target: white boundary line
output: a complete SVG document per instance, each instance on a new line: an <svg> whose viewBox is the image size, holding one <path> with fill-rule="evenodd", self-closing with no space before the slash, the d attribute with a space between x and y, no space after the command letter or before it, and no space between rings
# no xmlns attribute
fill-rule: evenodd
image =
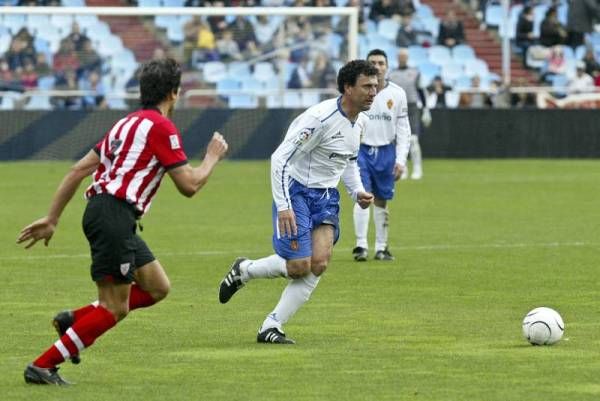
<svg viewBox="0 0 600 401"><path fill-rule="evenodd" d="M402 246L392 248L396 251L442 251L451 250L503 249L526 248L550 248L573 247L599 247L600 243L596 243L580 241L574 241L572 242L525 243L505 243L477 244L468 245L462 244L437 244L414 246ZM273 250L254 249L256 250L214 250L181 252L159 251L152 251L158 257L183 256L200 256L223 255L230 255L234 256L247 254L251 255L263 253L266 255ZM62 253L64 254L42 255L4 256L0 256L0 261L8 261L50 259L65 259L88 258L90 257L89 253L81 254L76 254ZM350 252L352 248L334 248L339 252Z"/></svg>

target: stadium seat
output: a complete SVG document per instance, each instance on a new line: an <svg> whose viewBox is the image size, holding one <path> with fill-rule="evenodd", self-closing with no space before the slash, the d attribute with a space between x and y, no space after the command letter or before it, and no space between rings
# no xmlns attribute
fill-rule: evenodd
<svg viewBox="0 0 600 401"><path fill-rule="evenodd" d="M486 62L480 59L474 59L465 61L465 75L472 77L476 75L480 77L487 75L489 72L489 70Z"/></svg>
<svg viewBox="0 0 600 401"><path fill-rule="evenodd" d="M0 27L0 54L3 54L10 49L10 44L12 41L12 37L11 35L6 28Z"/></svg>
<svg viewBox="0 0 600 401"><path fill-rule="evenodd" d="M441 66L445 64L450 63L452 60L451 54L449 48L439 45L434 45L429 50L429 61L434 64Z"/></svg>
<svg viewBox="0 0 600 401"><path fill-rule="evenodd" d="M0 110L11 110L15 109L15 97L5 93L0 99Z"/></svg>
<svg viewBox="0 0 600 401"><path fill-rule="evenodd" d="M8 14L4 16L3 22L3 26L7 28L14 36L22 27L26 26L26 16L21 14Z"/></svg>
<svg viewBox="0 0 600 401"><path fill-rule="evenodd" d="M498 27L502 23L503 17L503 10L501 5L497 4L488 4L485 9L485 22L488 26L493 27Z"/></svg>
<svg viewBox="0 0 600 401"><path fill-rule="evenodd" d="M450 62L451 63L444 64L441 68L441 76L443 81L448 85L453 86L456 80L464 74L463 65L458 63Z"/></svg>
<svg viewBox="0 0 600 401"><path fill-rule="evenodd" d="M471 59L475 59L476 57L474 49L470 46L465 44L460 44L455 46L452 50L452 57L454 62L459 63L464 65L465 61Z"/></svg>
<svg viewBox="0 0 600 401"><path fill-rule="evenodd" d="M171 44L176 45L180 44L184 41L185 37L183 29L181 24L177 23L173 23L167 27L167 29L166 33L167 37L171 43Z"/></svg>
<svg viewBox="0 0 600 401"><path fill-rule="evenodd" d="M81 30L87 34L87 32L88 28L92 27L98 23L99 22L99 18L95 15L77 15L74 17L75 21L79 24Z"/></svg>
<svg viewBox="0 0 600 401"><path fill-rule="evenodd" d="M50 23L54 26L60 29L65 29L63 28L68 27L70 33L71 26L75 20L73 16L71 15L67 15L55 14L50 17ZM81 29L81 24L80 27Z"/></svg>
<svg viewBox="0 0 600 401"><path fill-rule="evenodd" d="M391 41L395 42L398 31L400 26L399 22L393 19L389 18L387 19L383 19L378 23L377 28L377 33L383 37Z"/></svg>
<svg viewBox="0 0 600 401"><path fill-rule="evenodd" d="M162 5L162 1L160 0L138 0L138 7L161 7Z"/></svg>
<svg viewBox="0 0 600 401"><path fill-rule="evenodd" d="M238 95L233 95L229 97L229 103L228 101L229 108L258 108L258 97L251 95L240 94Z"/></svg>
<svg viewBox="0 0 600 401"><path fill-rule="evenodd" d="M282 106L282 99L280 95L270 95L266 97L266 107L269 108L281 108Z"/></svg>
<svg viewBox="0 0 600 401"><path fill-rule="evenodd" d="M61 0L61 2L62 6L67 7L85 7L86 5L85 0Z"/></svg>
<svg viewBox="0 0 600 401"><path fill-rule="evenodd" d="M258 80L263 81L271 80L276 76L274 68L272 63L268 62L259 62L254 65L253 77Z"/></svg>
<svg viewBox="0 0 600 401"><path fill-rule="evenodd" d="M120 37L115 35L111 35L104 38L98 42L97 51L100 55L105 57L114 55L120 53L125 49L123 45L122 41Z"/></svg>
<svg viewBox="0 0 600 401"><path fill-rule="evenodd" d="M48 15L38 14L32 14L27 16L26 21L26 25L29 32L35 33L39 27L50 26L50 18Z"/></svg>
<svg viewBox="0 0 600 401"><path fill-rule="evenodd" d="M416 7L416 13L415 13L418 18L423 19L421 18L433 17L434 15L432 8L429 6L424 4L420 4L420 5Z"/></svg>
<svg viewBox="0 0 600 401"><path fill-rule="evenodd" d="M224 96L229 96L232 92L240 90L240 81L230 78L225 78L216 82L216 88L217 94Z"/></svg>
<svg viewBox="0 0 600 401"><path fill-rule="evenodd" d="M569 78L565 75L555 75L551 77L551 81L554 92L554 95L557 96L562 97L567 95L567 93L565 89L568 85L569 81Z"/></svg>
<svg viewBox="0 0 600 401"><path fill-rule="evenodd" d="M52 106L50 102L50 97L43 95L32 95L30 99L25 106L25 110L51 110Z"/></svg>
<svg viewBox="0 0 600 401"><path fill-rule="evenodd" d="M557 11L557 17L559 21L563 26L567 26L568 12L568 3L563 3L558 6Z"/></svg>
<svg viewBox="0 0 600 401"><path fill-rule="evenodd" d="M41 90L50 90L54 89L55 81L56 80L54 76L50 75L51 76L45 76L38 78L38 89Z"/></svg>
<svg viewBox="0 0 600 401"><path fill-rule="evenodd" d="M253 78L248 78L241 81L241 89L250 93L248 94L259 95L264 95L266 84L262 81L260 81Z"/></svg>
<svg viewBox="0 0 600 401"><path fill-rule="evenodd" d="M112 35L109 25L105 21L98 20L93 25L87 26L85 30L85 34L94 42L100 42L104 40L108 37Z"/></svg>
<svg viewBox="0 0 600 401"><path fill-rule="evenodd" d="M301 96L301 101L302 107L308 108L320 102L321 101L320 94L316 91L302 91Z"/></svg>
<svg viewBox="0 0 600 401"><path fill-rule="evenodd" d="M227 73L226 66L224 63L217 61L210 61L205 63L204 64L202 69L203 71L203 81L211 83L215 83L222 79L226 77Z"/></svg>
<svg viewBox="0 0 600 401"><path fill-rule="evenodd" d="M539 4L533 8L534 16L534 27L533 31L535 38L539 38L540 35L541 23L544 18L546 13L548 9L548 5L544 4Z"/></svg>
<svg viewBox="0 0 600 401"><path fill-rule="evenodd" d="M418 67L421 63L428 62L429 60L427 49L419 45L408 46L408 62L409 66L414 67Z"/></svg>
<svg viewBox="0 0 600 401"><path fill-rule="evenodd" d="M160 28L166 30L172 25L179 24L179 21L176 15L156 15L154 21L155 25Z"/></svg>
<svg viewBox="0 0 600 401"><path fill-rule="evenodd" d="M467 89L471 87L471 77L466 76L462 75L455 80L453 87L454 90Z"/></svg>
<svg viewBox="0 0 600 401"><path fill-rule="evenodd" d="M437 17L431 16L429 17L423 17L419 20L423 23L423 27L422 29L428 32L435 38L437 38L439 34L440 25L440 21Z"/></svg>
<svg viewBox="0 0 600 401"><path fill-rule="evenodd" d="M185 0L163 0L163 2L162 2L164 7L171 7L169 8L178 7L184 7L185 3Z"/></svg>
<svg viewBox="0 0 600 401"><path fill-rule="evenodd" d="M435 76L441 75L441 66L428 62L424 62L418 66L420 74L420 81L419 86L425 87L429 85Z"/></svg>
<svg viewBox="0 0 600 401"><path fill-rule="evenodd" d="M283 96L282 105L282 107L287 108L302 108L302 100L300 94L296 92L285 92Z"/></svg>
<svg viewBox="0 0 600 401"><path fill-rule="evenodd" d="M587 50L586 46L584 45L579 45L575 50L575 58L578 60L582 60L584 57Z"/></svg>
<svg viewBox="0 0 600 401"><path fill-rule="evenodd" d="M458 91L452 90L447 92L445 97L446 101L446 106L449 108L457 108L459 104L460 98L460 94Z"/></svg>

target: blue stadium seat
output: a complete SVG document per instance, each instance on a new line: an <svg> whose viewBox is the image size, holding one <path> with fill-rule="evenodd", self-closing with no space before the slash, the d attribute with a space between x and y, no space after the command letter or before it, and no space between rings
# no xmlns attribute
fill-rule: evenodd
<svg viewBox="0 0 600 401"><path fill-rule="evenodd" d="M296 92L286 92L283 94L282 107L287 108L302 108L302 100L300 94Z"/></svg>
<svg viewBox="0 0 600 401"><path fill-rule="evenodd" d="M121 38L118 36L112 34L104 38L98 42L98 46L96 48L98 54L105 57L114 55L120 53L125 49L122 42Z"/></svg>
<svg viewBox="0 0 600 401"><path fill-rule="evenodd" d="M234 91L240 90L240 81L230 78L225 78L216 82L216 90L217 94L224 96L228 96Z"/></svg>
<svg viewBox="0 0 600 401"><path fill-rule="evenodd" d="M160 28L166 30L172 25L176 24L180 24L179 23L177 16L173 15L156 15L154 21L155 25Z"/></svg>
<svg viewBox="0 0 600 401"><path fill-rule="evenodd" d="M25 106L25 110L50 110L53 108L50 102L50 97L43 95L33 95Z"/></svg>
<svg viewBox="0 0 600 401"><path fill-rule="evenodd" d="M463 89L467 89L471 87L471 77L466 76L462 75L455 80L453 87L453 89L458 90Z"/></svg>
<svg viewBox="0 0 600 401"><path fill-rule="evenodd" d="M250 78L252 74L249 63L244 61L231 61L227 66L227 73L230 78L235 78L239 80L244 80Z"/></svg>
<svg viewBox="0 0 600 401"><path fill-rule="evenodd" d="M85 7L86 5L85 0L61 0L61 5L65 7Z"/></svg>
<svg viewBox="0 0 600 401"><path fill-rule="evenodd" d="M69 32L71 31L71 27L75 19L72 15L67 15L55 14L50 17L50 23L54 26L60 29L68 28ZM84 29L83 28L80 23L80 29Z"/></svg>
<svg viewBox="0 0 600 401"><path fill-rule="evenodd" d="M452 50L452 57L454 62L459 63L464 65L466 60L475 59L476 57L474 49L470 46L466 44L460 44L455 46Z"/></svg>
<svg viewBox="0 0 600 401"><path fill-rule="evenodd" d="M13 110L15 107L15 97L14 97L9 94L4 94L0 99L0 110Z"/></svg>
<svg viewBox="0 0 600 401"><path fill-rule="evenodd" d="M440 25L440 21L437 17L433 16L429 17L423 17L420 19L423 25L423 29L428 32L435 38L437 38L439 34Z"/></svg>
<svg viewBox="0 0 600 401"><path fill-rule="evenodd" d="M416 67L422 63L429 61L429 57L427 49L419 45L408 46L408 64L412 67Z"/></svg>
<svg viewBox="0 0 600 401"><path fill-rule="evenodd" d="M3 19L3 26L9 29L13 36L23 27L26 26L26 16L19 14L6 14Z"/></svg>
<svg viewBox="0 0 600 401"><path fill-rule="evenodd" d="M485 9L485 23L489 26L494 27L498 27L502 23L503 17L503 10L501 5L497 4L488 4Z"/></svg>
<svg viewBox="0 0 600 401"><path fill-rule="evenodd" d="M581 45L577 47L575 51L575 58L578 60L582 60L586 53L587 49L585 45Z"/></svg>
<svg viewBox="0 0 600 401"><path fill-rule="evenodd" d="M73 18L79 25L82 31L82 32L86 32L89 28L95 26L99 21L99 20L98 16L94 15L77 15Z"/></svg>
<svg viewBox="0 0 600 401"><path fill-rule="evenodd" d="M161 7L162 5L162 1L160 0L138 0L138 7Z"/></svg>
<svg viewBox="0 0 600 401"><path fill-rule="evenodd" d="M12 40L12 37L10 33L7 28L1 27L0 28L0 54L4 54L5 52L9 50L10 44Z"/></svg>
<svg viewBox="0 0 600 401"><path fill-rule="evenodd" d="M447 92L445 97L446 101L446 106L449 108L457 108L459 104L460 98L460 94L458 91L452 90Z"/></svg>
<svg viewBox="0 0 600 401"><path fill-rule="evenodd" d="M163 6L166 7L184 7L185 3L185 0L163 0Z"/></svg>
<svg viewBox="0 0 600 401"><path fill-rule="evenodd" d="M245 91L247 91L254 95L263 95L266 87L265 83L262 81L257 80L253 78L248 78L241 81L241 89Z"/></svg>
<svg viewBox="0 0 600 401"><path fill-rule="evenodd" d="M184 41L185 37L182 25L178 23L173 23L167 27L166 35L169 40L171 44L176 45L180 44Z"/></svg>
<svg viewBox="0 0 600 401"><path fill-rule="evenodd" d="M383 37L391 41L395 41L400 26L399 22L393 19L389 18L387 19L382 19L378 24L377 29L377 33Z"/></svg>
<svg viewBox="0 0 600 401"><path fill-rule="evenodd" d="M50 90L54 89L55 81L55 77L51 75L49 76L45 76L38 78L38 89L41 90Z"/></svg>
<svg viewBox="0 0 600 401"><path fill-rule="evenodd" d="M46 26L50 25L50 18L48 15L38 14L32 14L27 16L26 23L29 32L37 32L35 31L39 28L38 27Z"/></svg>
<svg viewBox="0 0 600 401"><path fill-rule="evenodd" d="M448 85L453 86L455 81L460 77L463 76L464 72L463 65L458 63L450 62L451 63L444 64L441 68L441 76L443 81Z"/></svg>
<svg viewBox="0 0 600 401"><path fill-rule="evenodd" d="M480 77L487 75L489 72L489 70L486 62L480 59L475 59L471 60L467 60L465 63L465 75L472 77L476 75Z"/></svg>
<svg viewBox="0 0 600 401"><path fill-rule="evenodd" d="M425 87L429 85L435 76L441 76L441 66L437 65L430 62L424 62L418 66L419 71L421 75L420 80L420 86Z"/></svg>
<svg viewBox="0 0 600 401"><path fill-rule="evenodd" d="M416 13L415 13L417 17L423 19L421 18L433 17L435 14L433 12L432 8L430 6L423 4L421 4L416 7Z"/></svg>
<svg viewBox="0 0 600 401"><path fill-rule="evenodd" d="M253 77L258 80L263 81L267 81L272 79L276 76L275 71L273 65L269 62L259 62L254 65Z"/></svg>
<svg viewBox="0 0 600 401"><path fill-rule="evenodd" d="M215 83L222 79L226 77L227 73L225 64L219 61L211 61L204 63L202 68L203 74L203 80L206 82Z"/></svg>
<svg viewBox="0 0 600 401"><path fill-rule="evenodd" d="M429 61L434 64L440 65L441 66L445 64L450 63L452 59L450 51L447 47L439 45L434 45L429 50Z"/></svg>
<svg viewBox="0 0 600 401"><path fill-rule="evenodd" d="M229 97L229 103L228 101L229 108L235 108L233 109L239 108L248 109L257 108L258 106L258 99L256 96L248 95L233 95Z"/></svg>
<svg viewBox="0 0 600 401"><path fill-rule="evenodd" d="M534 16L534 28L533 30L534 36L539 38L540 35L541 23L544 18L546 13L548 9L548 5L544 4L539 4L533 8Z"/></svg>

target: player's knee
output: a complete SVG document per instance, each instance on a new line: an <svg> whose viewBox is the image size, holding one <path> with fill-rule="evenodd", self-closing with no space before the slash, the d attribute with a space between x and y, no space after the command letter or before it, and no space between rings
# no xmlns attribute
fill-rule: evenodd
<svg viewBox="0 0 600 401"><path fill-rule="evenodd" d="M103 306L113 315L116 321L120 321L124 319L127 315L129 311L129 307L128 302L124 303L113 303L101 305Z"/></svg>
<svg viewBox="0 0 600 401"><path fill-rule="evenodd" d="M301 260L288 261L287 265L288 277L295 279L301 278L307 275L311 270L311 266L310 259L305 259Z"/></svg>
<svg viewBox="0 0 600 401"><path fill-rule="evenodd" d="M313 259L311 263L311 270L314 275L319 276L324 273L327 267L328 263L328 258L320 259L321 258L317 259Z"/></svg>
<svg viewBox="0 0 600 401"><path fill-rule="evenodd" d="M151 291L150 290L150 294L155 302L158 302L166 298L170 291L171 287L170 281L167 278L166 280L162 282Z"/></svg>

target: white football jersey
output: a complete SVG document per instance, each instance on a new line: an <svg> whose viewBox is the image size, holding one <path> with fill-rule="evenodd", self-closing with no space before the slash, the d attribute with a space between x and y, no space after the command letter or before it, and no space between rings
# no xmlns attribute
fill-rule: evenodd
<svg viewBox="0 0 600 401"><path fill-rule="evenodd" d="M400 86L388 81L387 85L376 95L373 104L369 110L364 112L368 118L366 131L363 137L362 143L371 146L383 146L396 142L396 163L401 164L403 167L406 163L409 148L411 131L409 122L406 93Z"/></svg>
<svg viewBox="0 0 600 401"><path fill-rule="evenodd" d="M342 178L347 189L356 201L357 192L364 191L356 162L362 136L365 130L366 116L360 112L354 124L347 118L341 108L341 97L327 100L311 107L297 117L291 124L283 141L271 156L271 176L273 197L278 211L290 209L289 192L289 179L292 178L304 186L311 188L335 188Z"/></svg>

